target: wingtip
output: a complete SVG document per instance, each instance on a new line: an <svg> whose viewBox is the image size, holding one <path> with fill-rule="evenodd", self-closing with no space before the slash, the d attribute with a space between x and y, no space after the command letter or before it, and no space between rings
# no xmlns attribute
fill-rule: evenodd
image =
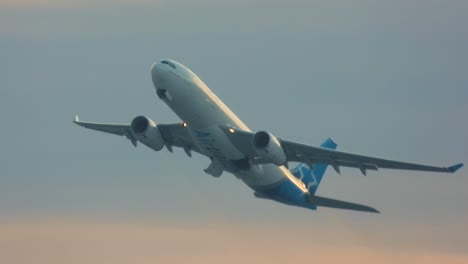
<svg viewBox="0 0 468 264"><path fill-rule="evenodd" d="M74 123L78 123L79 122L79 118L78 115L75 115L75 117L73 121Z"/></svg>
<svg viewBox="0 0 468 264"><path fill-rule="evenodd" d="M462 163L461 163L445 168L448 169L446 170L452 173L456 172L458 170L464 166L464 164Z"/></svg>

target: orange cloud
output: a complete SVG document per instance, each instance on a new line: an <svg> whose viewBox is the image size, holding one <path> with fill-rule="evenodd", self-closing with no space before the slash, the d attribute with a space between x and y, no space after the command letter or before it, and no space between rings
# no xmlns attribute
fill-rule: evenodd
<svg viewBox="0 0 468 264"><path fill-rule="evenodd" d="M405 250L375 246L369 241L362 241L362 237L358 237L351 231L337 227L335 231L329 227L325 227L325 231L312 234L301 228L286 226L280 228L245 226L231 226L227 223L214 223L208 226L184 228L173 226L151 224L109 223L75 223L68 221L60 223L14 224L0 224L0 263L35 263L39 264L70 263L139 263L143 264L150 263L275 263L309 262L328 263L357 263L361 264L374 263L468 263L468 256L436 251Z"/></svg>

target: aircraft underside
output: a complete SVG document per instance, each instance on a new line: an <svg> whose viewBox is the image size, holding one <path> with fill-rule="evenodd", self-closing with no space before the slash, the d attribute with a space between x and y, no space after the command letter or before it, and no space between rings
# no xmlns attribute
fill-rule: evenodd
<svg viewBox="0 0 468 264"><path fill-rule="evenodd" d="M315 195L328 166L332 168L339 174L341 166L359 169L364 176L370 171L376 171L382 169L395 169L452 173L461 168L463 164L441 167L390 160L335 150L338 145L331 139L327 139L318 147L303 144L279 138L266 131L253 132L188 68L172 60L163 60L152 65L151 75L158 98L165 102L183 121L172 124L159 124L144 116L135 117L130 124L117 124L82 122L76 116L74 123L87 128L128 138L135 147L138 142L156 151L165 148L172 152L174 147L183 149L190 158L194 152L208 157L210 162L205 172L217 178L226 172L233 174L247 184L254 192L255 197L315 210L318 206L369 212L379 212L372 207ZM294 162L300 164L289 171L289 165Z"/></svg>

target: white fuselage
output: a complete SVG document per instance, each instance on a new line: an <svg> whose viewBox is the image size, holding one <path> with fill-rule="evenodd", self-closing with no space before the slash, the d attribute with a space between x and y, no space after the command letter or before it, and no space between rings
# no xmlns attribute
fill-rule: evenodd
<svg viewBox="0 0 468 264"><path fill-rule="evenodd" d="M153 64L151 71L153 83L157 91L165 91L163 101L185 122L192 132L193 140L202 154L221 164L225 170L234 174L245 182L248 186L257 191L266 189L286 181L290 181L304 193L308 192L303 183L295 177L291 173L286 167L272 164L258 165L252 164L248 170L236 170L233 166L233 161L245 159L245 155L240 152L230 141L224 132L220 129L219 125L228 125L237 129L251 131L192 71L181 64L171 60L165 60Z"/></svg>

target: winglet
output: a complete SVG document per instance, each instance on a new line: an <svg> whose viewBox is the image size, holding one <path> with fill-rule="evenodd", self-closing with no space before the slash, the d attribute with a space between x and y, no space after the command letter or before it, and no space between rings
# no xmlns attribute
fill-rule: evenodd
<svg viewBox="0 0 468 264"><path fill-rule="evenodd" d="M75 117L73 121L74 123L78 123L80 121L78 115L75 115Z"/></svg>
<svg viewBox="0 0 468 264"><path fill-rule="evenodd" d="M462 163L461 163L448 167L446 167L447 171L453 173L455 172L464 166L464 164Z"/></svg>

